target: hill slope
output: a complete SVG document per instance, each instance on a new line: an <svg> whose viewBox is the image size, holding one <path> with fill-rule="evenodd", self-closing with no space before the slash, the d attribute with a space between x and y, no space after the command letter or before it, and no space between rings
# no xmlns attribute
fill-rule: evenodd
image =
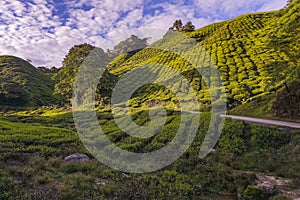
<svg viewBox="0 0 300 200"><path fill-rule="evenodd" d="M293 107L296 100L299 99L299 87L294 88L299 78L299 48L299 21L300 5L299 0L292 2L288 7L278 11L243 15L234 19L210 25L192 32L181 32L199 43L184 53L194 62L199 59L203 47L219 69L223 83L226 88L226 94L229 107L240 107L239 113L241 114L244 105L251 105L247 112L251 109L255 113L258 109L261 114L268 115L272 111L274 115L281 116L275 112L278 101L274 107L272 103L277 100L277 95L286 94L296 97L290 102L280 102L288 104L287 109L298 109ZM161 64L177 70L187 78L193 87L198 92L197 96L201 103L203 109L210 107L210 94L206 86L210 80L203 80L195 70L194 67L179 55L172 52L184 49L188 40L184 40L176 34L167 35L167 36L150 46L140 51L126 59L126 56L120 57L108 68L110 72L120 77L125 73L135 68L145 65ZM139 104L151 101L170 101L174 100L174 94L162 87L149 86L148 89L144 88L135 94L136 100ZM177 90L186 90L186 85L181 82L174 86ZM284 92L280 91L287 90L292 83L294 93ZM171 78L172 73L164 72L164 76ZM173 51L163 51L159 49L172 49ZM288 117L300 117L292 114ZM145 96L143 91L147 91L148 96ZM152 69L157 69L157 66Z"/></svg>
<svg viewBox="0 0 300 200"><path fill-rule="evenodd" d="M6 105L13 106L23 106L21 107L33 106L50 105L54 103L55 99L53 95L53 89L54 85L51 79L49 78L42 72L33 66L29 63L19 58L12 56L0 56L0 106Z"/></svg>
<svg viewBox="0 0 300 200"><path fill-rule="evenodd" d="M157 84L149 84L141 87L132 95L131 106L138 107L145 105L169 104L178 106L178 95L183 97L184 101L189 101L192 97L184 94L191 90L189 83L196 94L196 98L200 101L201 110L211 110L211 92L208 87L215 78L208 69L206 78L202 77L194 63L200 64L205 69L214 62L220 74L220 78L225 88L225 94L227 98L227 105L233 113L241 115L249 115L262 117L299 118L299 85L300 70L299 57L299 27L300 0L293 0L288 7L278 11L242 15L234 19L213 24L194 31L168 33L162 39L147 47L136 51L132 48L130 52L121 51L120 55L111 57L100 49L99 53L108 60L112 59L108 65L106 76L101 78L97 96L102 102L109 103L111 92L107 91L113 89L116 82L126 73L141 66L150 65L152 74L158 74L166 80L174 78L174 70L180 72L188 82L181 80L174 84L171 89L177 94L172 93L171 90ZM73 46L63 62L63 66L58 74L54 77L56 81L55 91L62 99L62 103L68 103L72 93L72 85L79 67L94 47L87 44ZM149 78L149 74L145 73L128 81L128 86ZM161 66L167 66L164 70Z"/></svg>

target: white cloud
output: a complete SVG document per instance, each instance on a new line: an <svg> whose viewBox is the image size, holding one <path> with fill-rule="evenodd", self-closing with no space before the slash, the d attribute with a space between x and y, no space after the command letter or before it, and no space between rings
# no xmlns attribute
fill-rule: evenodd
<svg viewBox="0 0 300 200"><path fill-rule="evenodd" d="M287 3L287 1L283 0L275 0L271 3L273 4L269 4L265 2L257 11L259 12L262 11L266 11L277 10L284 7Z"/></svg>
<svg viewBox="0 0 300 200"><path fill-rule="evenodd" d="M36 64L43 64L47 62L51 62L48 56L45 56L48 50L52 46L48 46L47 48L43 49L39 46L35 45L37 41L39 41L45 38L50 38L50 34L46 32L42 29L52 26L60 26L60 22L55 20L51 19L52 10L51 6L47 5L46 1L34 1L37 3L45 3L36 5L29 3L27 5L21 2L17 1L11 1L5 0L0 2L0 6L5 12L0 16L0 20L5 23L0 23L0 35L2 35L0 38L0 50L1 54L10 54L35 61Z"/></svg>
<svg viewBox="0 0 300 200"><path fill-rule="evenodd" d="M196 28L218 21L233 17L243 13L258 11L274 10L284 6L286 0L275 0L271 1L259 0L254 1L244 0L234 0L230 1L218 0L188 0L195 2L186 6L184 0L177 1L173 0L165 1L155 4L149 0L77 0L61 1L61 3L54 3L54 0L32 0L33 3L23 0L17 0L13 1L5 0L1 0L0 5L2 11L0 14L0 55L9 54L32 60L35 65L44 65L48 67L54 65L59 67L64 57L73 45L86 42L104 48L102 49L112 48L116 43L132 34L136 34L140 37L152 37L152 41L159 39L173 23L177 19L182 19L183 22L192 21ZM150 14L146 11L150 9L155 10Z"/></svg>
<svg viewBox="0 0 300 200"><path fill-rule="evenodd" d="M242 14L247 13L262 11L266 11L275 10L282 8L283 8L286 3L286 0L273 0L269 1L263 0L232 0L228 1L222 0L212 0L208 1L204 0L194 0L195 8L196 6L199 10L198 9L199 14L203 16L208 15L212 16L215 18L223 19L223 21L226 17L228 19Z"/></svg>

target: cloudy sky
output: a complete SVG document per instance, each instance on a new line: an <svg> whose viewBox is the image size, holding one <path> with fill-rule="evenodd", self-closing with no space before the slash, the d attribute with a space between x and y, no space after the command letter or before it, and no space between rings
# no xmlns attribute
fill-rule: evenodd
<svg viewBox="0 0 300 200"><path fill-rule="evenodd" d="M177 0L168 0L164 1L158 0L12 0L0 0L0 55L13 55L18 56L24 59L30 59L35 66L44 66L48 67L55 66L60 67L64 57L73 45L87 42L98 47L105 49L111 48L122 39L128 38L131 34L135 34L141 37L152 37L152 40L156 40L163 35L176 19L182 19L183 23L190 21L198 28L211 23L232 18L245 13L274 10L282 8L286 4L286 0Z"/></svg>

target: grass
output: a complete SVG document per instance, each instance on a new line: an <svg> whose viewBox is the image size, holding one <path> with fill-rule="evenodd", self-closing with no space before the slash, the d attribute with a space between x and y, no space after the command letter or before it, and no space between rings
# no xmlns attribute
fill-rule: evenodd
<svg viewBox="0 0 300 200"><path fill-rule="evenodd" d="M264 96L260 96L255 99L253 99L250 101L244 103L240 106L233 109L228 112L228 114L239 115L241 116L246 114L247 112L247 116L251 117L264 118L275 119L279 119L269 113L270 110L275 96L275 94L270 94L272 95Z"/></svg>
<svg viewBox="0 0 300 200"><path fill-rule="evenodd" d="M71 121L72 114L64 111L55 115L50 110L31 111L25 117L23 112L19 113L11 113L7 116L2 116L0 120L0 155L1 179L0 184L14 183L5 189L8 198L20 199L17 193L32 199L46 198L57 199L115 199L131 199L145 197L163 199L207 199L215 193L228 193L233 196L225 196L230 199L237 194L237 191L242 192L250 185L255 184L252 176L236 172L232 171L252 171L256 173L263 173L292 179L294 185L298 186L299 150L299 132L289 132L275 128L246 124L242 122L227 119L219 143L215 148L215 152L202 159L198 157L199 149L209 124L209 112L201 115L200 127L193 143L183 156L171 165L159 171L145 174L129 174L129 177L122 175L122 173L104 166L92 157L80 142ZM176 133L180 117L177 112L169 111L165 126L160 132L151 138L141 139L130 136L121 131L115 124L110 112L107 108L96 113L100 123L108 138L120 147L133 152L148 152L166 145ZM67 163L63 161L64 157L73 153L85 153L91 157L90 161L83 163ZM137 124L143 125L147 124L148 119L146 111L133 111L130 115ZM199 191L194 189L199 183L203 189ZM257 138L266 142L256 143ZM48 116L41 116L45 113L52 113ZM271 133L273 140L268 139ZM286 162L290 167L286 170ZM66 127L59 127L64 123ZM105 185L98 184L105 181Z"/></svg>

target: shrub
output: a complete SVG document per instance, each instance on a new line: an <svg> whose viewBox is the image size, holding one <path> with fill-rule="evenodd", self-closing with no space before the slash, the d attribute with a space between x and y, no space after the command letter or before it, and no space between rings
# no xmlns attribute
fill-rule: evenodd
<svg viewBox="0 0 300 200"><path fill-rule="evenodd" d="M246 151L246 145L244 139L242 138L243 134L243 126L244 128L243 122L231 120L226 120L226 123L225 123L223 128L221 137L219 141L219 148L220 146L222 152L225 153L233 153L240 154Z"/></svg>
<svg viewBox="0 0 300 200"><path fill-rule="evenodd" d="M270 200L291 200L293 199L289 197L284 195L276 195L272 197L271 196Z"/></svg>

